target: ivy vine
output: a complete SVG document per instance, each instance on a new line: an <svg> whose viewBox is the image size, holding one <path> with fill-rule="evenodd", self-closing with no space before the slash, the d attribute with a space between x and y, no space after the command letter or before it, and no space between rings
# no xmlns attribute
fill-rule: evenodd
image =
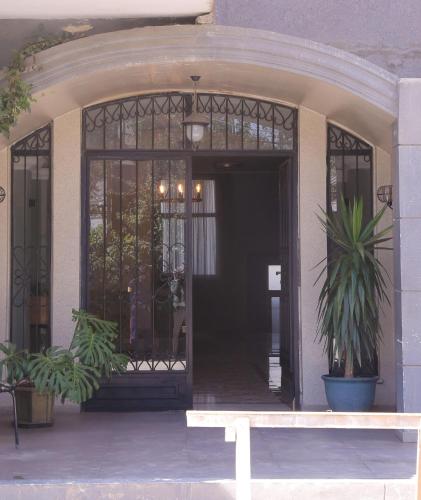
<svg viewBox="0 0 421 500"><path fill-rule="evenodd" d="M9 138L11 128L15 125L20 114L25 111L30 111L31 105L35 100L32 95L32 85L28 83L24 80L23 75L28 69L26 62L29 57L34 57L37 53L70 40L73 36L65 32L65 35L43 37L26 44L18 51L14 52L10 64L5 68L4 80L6 84L0 91L0 133ZM30 68L35 70L35 64Z"/></svg>

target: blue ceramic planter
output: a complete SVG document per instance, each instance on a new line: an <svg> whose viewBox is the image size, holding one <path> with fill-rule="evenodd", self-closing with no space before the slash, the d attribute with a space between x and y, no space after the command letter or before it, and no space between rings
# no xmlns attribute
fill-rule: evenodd
<svg viewBox="0 0 421 500"><path fill-rule="evenodd" d="M325 390L328 403L330 408L334 411L349 411L362 412L370 410L374 402L376 385L378 377L358 377L352 378L334 377L327 375L322 375L325 385Z"/></svg>

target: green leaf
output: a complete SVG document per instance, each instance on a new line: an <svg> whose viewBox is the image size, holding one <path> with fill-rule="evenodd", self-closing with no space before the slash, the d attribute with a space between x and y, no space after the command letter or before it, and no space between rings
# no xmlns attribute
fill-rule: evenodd
<svg viewBox="0 0 421 500"><path fill-rule="evenodd" d="M381 336L379 321L379 306L384 301L389 302L386 283L384 276L388 276L384 267L374 253L382 244L391 238L385 236L390 232L391 226L375 234L373 233L385 212L385 208L381 209L363 228L363 203L361 199L355 199L348 207L342 195L339 202L338 213L331 216L322 211L322 215L318 217L323 229L336 249L329 261L324 266L317 278L316 283L323 279L318 301L317 312L318 322L317 337L331 360L334 352L350 366L355 362L360 365L363 359L373 359Z"/></svg>

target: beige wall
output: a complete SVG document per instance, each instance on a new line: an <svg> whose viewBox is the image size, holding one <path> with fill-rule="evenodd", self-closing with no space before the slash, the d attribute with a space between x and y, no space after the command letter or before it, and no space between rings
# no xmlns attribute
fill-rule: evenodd
<svg viewBox="0 0 421 500"><path fill-rule="evenodd" d="M0 185L6 190L6 198L0 205L0 341L9 340L9 309L8 304L10 285L9 287L10 249L10 202L11 198L10 185L10 177L9 148L4 148L0 153Z"/></svg>
<svg viewBox="0 0 421 500"><path fill-rule="evenodd" d="M78 308L80 303L80 247L81 223L81 110L77 109L55 119L53 126L53 166L52 189L52 295L53 299L52 308L52 344L67 346L73 333L73 324L71 318L71 308Z"/></svg>
<svg viewBox="0 0 421 500"><path fill-rule="evenodd" d="M301 357L301 374L302 402L305 409L326 404L323 384L319 377L327 371L327 360L319 344L313 340L317 326L316 309L320 285L313 286L318 273L313 268L326 254L326 239L315 216L318 206L325 207L326 195L326 122L325 117L305 108L300 108L299 134L300 140L299 185L301 282L300 291ZM395 407L395 344L393 324L393 305L383 304L381 319L383 338L379 351L379 368L380 382L377 387L375 404L384 407ZM374 196L379 185L392 184L391 160L390 155L380 148L376 148L374 158L374 180L373 184ZM378 251L378 256L390 275L393 284L393 251ZM392 225L392 210L387 210L379 229ZM374 210L379 210L382 206L375 196ZM389 297L393 303L393 286L389 284Z"/></svg>
<svg viewBox="0 0 421 500"><path fill-rule="evenodd" d="M384 304L382 308L381 319L381 324L383 332L383 339L380 345L379 352L379 370L380 382L377 386L375 403L380 406L395 407L396 403L395 358L395 341L393 307L393 251L381 250L378 253L378 257L390 275L391 281L387 280L388 284L388 295L392 305ZM373 183L375 202L374 207L377 212L384 205L377 200L376 191L379 186L392 184L392 164L390 154L379 148L375 149L375 162L374 179ZM379 230L389 226L393 223L393 210L387 209L383 218L379 226ZM393 241L389 241L385 246L393 248Z"/></svg>
<svg viewBox="0 0 421 500"><path fill-rule="evenodd" d="M322 351L322 347L315 339L317 325L316 316L317 299L319 294L321 284L313 285L321 269L314 269L314 266L326 256L326 237L321 229L316 216L319 206L326 207L326 118L322 115L300 106L299 113L299 214L300 248L300 267L301 279L299 295L300 299L301 363L301 378L302 404L304 408L316 405L325 405L324 385L320 377L327 372L327 360Z"/></svg>
<svg viewBox="0 0 421 500"><path fill-rule="evenodd" d="M319 377L327 371L327 361L320 344L315 340L317 300L321 285L313 285L319 271L313 268L326 254L326 238L316 218L318 207L325 207L326 195L326 117L305 107L299 107L299 219L300 277L299 298L300 320L300 375L303 407L308 408L326 405L323 382ZM81 110L77 109L55 119L53 125L52 227L52 345L67 345L71 338L74 326L71 320L71 309L79 306L80 300L81 172ZM6 188L6 201L0 205L0 275L1 279L0 296L0 339L8 338L8 291L10 232L9 222L10 180L9 150L5 149L0 152L0 184ZM376 404L384 406L393 406L395 402L395 388L393 310L386 306L382 319L384 340L380 348L380 373L383 383L378 386ZM391 183L391 160L389 154L377 147L375 157L374 191L381 185ZM388 270L392 270L392 252L383 252L379 255ZM391 222L392 212L388 210L383 225Z"/></svg>

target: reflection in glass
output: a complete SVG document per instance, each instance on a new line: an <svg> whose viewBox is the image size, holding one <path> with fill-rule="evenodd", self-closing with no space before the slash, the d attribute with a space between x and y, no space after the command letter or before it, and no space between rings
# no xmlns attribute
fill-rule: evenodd
<svg viewBox="0 0 421 500"><path fill-rule="evenodd" d="M179 185L185 185L185 162L176 160L139 161L117 160L95 160L89 164L89 244L87 301L89 310L118 323L119 327L118 349L129 354L131 359L128 370L184 370L186 366L186 308L185 285L185 199L180 200L177 196ZM161 196L159 187L165 182L167 187L165 198Z"/></svg>
<svg viewBox="0 0 421 500"><path fill-rule="evenodd" d="M34 352L39 352L50 345L50 190L50 129L48 126L35 132L12 147L12 265L11 278L12 282L11 307L11 340L20 349L26 348Z"/></svg>

